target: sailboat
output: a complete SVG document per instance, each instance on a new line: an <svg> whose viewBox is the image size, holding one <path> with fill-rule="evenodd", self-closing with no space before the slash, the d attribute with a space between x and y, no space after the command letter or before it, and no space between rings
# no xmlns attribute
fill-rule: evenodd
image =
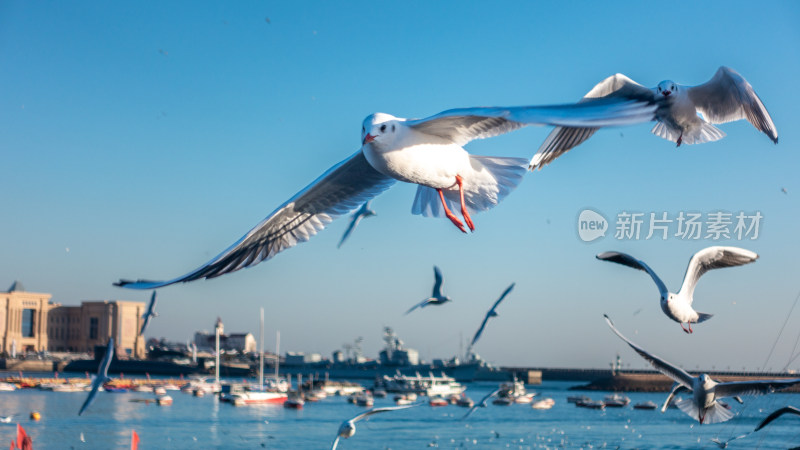
<svg viewBox="0 0 800 450"><path fill-rule="evenodd" d="M263 404L267 404L271 403L280 404L285 403L289 396L284 392L278 392L264 389L264 363L263 359L264 349L264 308L260 309L260 333L259 384L257 388L241 385L231 385L228 395L231 401L236 405Z"/></svg>

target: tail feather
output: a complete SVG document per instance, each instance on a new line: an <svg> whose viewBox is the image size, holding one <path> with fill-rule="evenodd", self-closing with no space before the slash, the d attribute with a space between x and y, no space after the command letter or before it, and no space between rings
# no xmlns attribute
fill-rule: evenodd
<svg viewBox="0 0 800 450"><path fill-rule="evenodd" d="M703 424L711 424L724 422L730 420L734 416L733 412L718 402L716 402L706 411Z"/></svg>
<svg viewBox="0 0 800 450"><path fill-rule="evenodd" d="M476 156L470 155L472 172L468 174L462 174L464 181L463 187L465 203L470 213L487 210L493 208L514 189L518 186L527 171L527 160L520 158ZM444 211L437 191L432 188L419 185L412 208L412 214L418 214L428 217L445 217ZM460 196L458 186L442 190L448 208L455 211L460 211Z"/></svg>
<svg viewBox="0 0 800 450"><path fill-rule="evenodd" d="M702 313L698 312L698 316L697 323L701 323L713 317L713 315L711 314Z"/></svg>
<svg viewBox="0 0 800 450"><path fill-rule="evenodd" d="M660 121L658 121L650 132L660 137L673 142L677 142L681 137L681 143L689 145L693 144L697 144L714 141L721 139L726 135L723 131L707 122L702 122L700 126L682 134L680 130L671 127Z"/></svg>
<svg viewBox="0 0 800 450"><path fill-rule="evenodd" d="M699 421L699 409L692 398L687 399L682 399L674 403L680 410L694 419Z"/></svg>

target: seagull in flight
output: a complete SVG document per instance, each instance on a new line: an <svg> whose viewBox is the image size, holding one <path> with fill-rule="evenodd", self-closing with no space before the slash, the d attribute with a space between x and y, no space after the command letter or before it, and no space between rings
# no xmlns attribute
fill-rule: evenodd
<svg viewBox="0 0 800 450"><path fill-rule="evenodd" d="M392 407L375 408L362 413L342 423L339 429L336 437L332 444L331 450L336 450L340 438L348 438L354 435L356 431L355 423L374 414L397 410L410 408L412 407L419 406L419 403L415 404Z"/></svg>
<svg viewBox="0 0 800 450"><path fill-rule="evenodd" d="M143 321L140 332L140 335L144 335L146 328L149 323L150 319L159 316L154 310L156 302L156 291L154 290L151 297L148 307L147 311L145 313L142 317Z"/></svg>
<svg viewBox="0 0 800 450"><path fill-rule="evenodd" d="M501 389L496 389L485 396L478 402L471 407L467 413L463 416L461 420L465 420L478 408L485 408L488 406L488 402L489 398L495 396L499 393Z"/></svg>
<svg viewBox="0 0 800 450"><path fill-rule="evenodd" d="M5 423L10 423L12 420L14 416L12 415L4 417L0 417L0 422Z"/></svg>
<svg viewBox="0 0 800 450"><path fill-rule="evenodd" d="M694 289L700 277L709 270L744 265L755 261L759 258L756 253L742 248L732 247L712 246L699 251L691 257L680 290L676 293L670 292L663 282L647 264L627 254L619 252L605 252L596 256L597 259L616 263L647 272L651 277L659 289L661 307L664 313L671 319L679 323L684 332L692 334L691 324L704 322L713 316L695 311L692 306ZM689 328L684 327L684 322Z"/></svg>
<svg viewBox="0 0 800 450"><path fill-rule="evenodd" d="M719 68L713 77L706 83L696 86L684 86L669 80L662 81L655 88L646 88L620 73L610 76L595 86L580 102L588 101L599 98L623 98L659 102L656 114L657 122L651 132L660 137L681 144L697 144L721 139L725 136L724 132L712 125L745 119L760 131L766 134L774 143L778 144L778 132L766 108L750 84L735 70L723 66ZM564 153L589 139L598 129L593 127L566 127L558 126L550 133L529 163L529 170L540 169Z"/></svg>
<svg viewBox="0 0 800 450"><path fill-rule="evenodd" d="M370 208L371 200L364 203L352 216L351 221L344 233L337 247L340 248L345 241L350 235L362 219L374 216L376 215L375 211Z"/></svg>
<svg viewBox="0 0 800 450"><path fill-rule="evenodd" d="M499 299L495 302L491 308L486 314L484 319L478 330L476 332L469 346L467 353L468 355L470 353L471 349L481 336L484 329L490 318L498 316L496 309L498 306L504 299L513 289L516 283L512 283L501 295Z"/></svg>
<svg viewBox="0 0 800 450"><path fill-rule="evenodd" d="M451 210L459 208L468 227L474 229L470 212L485 211L495 206L518 185L526 171L527 161L522 159L471 155L462 147L473 140L492 137L532 125L588 126L595 127L628 125L653 120L656 106L649 101L642 102L623 99L600 100L573 105L467 108L448 110L424 119L405 119L382 113L368 115L361 126L361 148L349 157L331 168L279 207L227 249L200 267L188 273L166 281L120 280L114 285L136 289L152 289L173 284L217 277L254 265L309 239L333 220L352 211L400 181L419 185L411 212L425 216L446 217L462 231L466 233L464 225Z"/></svg>
<svg viewBox="0 0 800 450"><path fill-rule="evenodd" d="M114 339L110 338L108 342L106 352L101 362L98 367L97 374L94 378L91 385L91 390L79 411L78 415L80 416L93 400L102 384L111 380L108 376L108 370L112 360L114 352Z"/></svg>
<svg viewBox="0 0 800 450"><path fill-rule="evenodd" d="M727 421L733 417L733 413L721 403L720 399L726 397L733 397L743 395L759 395L768 394L778 390L787 388L800 383L800 378L776 380L763 380L732 382L717 382L713 380L706 374L702 374L697 377L693 377L682 369L646 351L629 340L617 330L608 316L604 315L606 322L614 333L624 341L658 371L669 377L681 385L679 389L692 392L692 398L681 400L675 403L679 409L702 424L709 424Z"/></svg>
<svg viewBox="0 0 800 450"><path fill-rule="evenodd" d="M725 449L728 447L729 443L735 440L747 437L750 433L749 432L747 433L733 437L727 440L723 441L718 438L713 438L709 440L714 443L721 449Z"/></svg>
<svg viewBox="0 0 800 450"><path fill-rule="evenodd" d="M432 296L415 305L406 312L405 316L417 308L423 308L430 305L440 305L452 301L450 298L442 294L443 277L440 270L437 266L434 266L435 283L433 289Z"/></svg>

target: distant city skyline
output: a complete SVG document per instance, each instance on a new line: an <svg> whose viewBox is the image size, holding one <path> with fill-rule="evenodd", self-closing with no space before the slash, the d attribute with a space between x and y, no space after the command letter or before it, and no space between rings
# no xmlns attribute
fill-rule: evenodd
<svg viewBox="0 0 800 450"><path fill-rule="evenodd" d="M476 232L465 236L448 221L410 215L415 186L398 183L370 204L378 215L362 222L340 249L336 249L349 220L340 218L313 238L257 266L225 276L159 289L158 316L149 323L145 336L186 342L221 316L228 331L256 332L260 306L266 309L266 348L274 350L276 329L281 331L281 349L329 354L361 336L366 356L377 357L385 325L425 359L453 357L479 326L487 310L509 284L517 283L473 350L496 365L607 368L618 354L635 369L648 366L606 328L604 313L635 343L686 368L781 369L793 358L800 329L800 311L796 310L800 211L797 132L800 68L800 4L792 2L674 4L671 12L661 5L621 2L552 4L435 2L384 8L371 3L252 4L138 3L38 4L13 0L0 6L0 124L4 162L0 251L0 290L20 279L29 291L52 294L52 301L71 306L90 300L148 301L151 291L132 292L111 285L120 278L168 279L194 269L224 249L315 178L359 148L361 120L378 111L405 117L425 117L453 107L570 103L578 100L600 80L620 71L648 88L667 78L688 86L704 83L723 65L735 69L751 83L774 119L781 141L777 145L744 120L717 126L728 135L717 142L679 147L650 133L651 124L603 130L540 171L528 173L518 189L489 213L475 214ZM646 275L595 260L596 254L613 249L647 261L669 286L679 283L691 254L709 245L736 245L759 253L757 263L705 274L695 293L696 309L715 315L687 336L660 311L656 289ZM467 145L474 155L532 157L551 129L539 126ZM402 316L408 307L430 295L432 266L440 266L451 303ZM582 211L599 213L609 226L605 235L586 241L578 231ZM680 236L678 218L699 214L704 237ZM617 239L619 219L642 213L639 238L626 228ZM705 237L714 218L730 220L728 236ZM758 237L751 228L737 230L739 216L758 218ZM788 368L800 370L798 358Z"/></svg>

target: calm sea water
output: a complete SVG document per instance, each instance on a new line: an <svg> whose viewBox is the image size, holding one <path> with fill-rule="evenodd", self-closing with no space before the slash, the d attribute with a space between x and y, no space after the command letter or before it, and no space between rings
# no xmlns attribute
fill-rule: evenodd
<svg viewBox="0 0 800 450"><path fill-rule="evenodd" d="M95 401L81 417L76 415L86 393L55 393L30 389L0 393L0 416L16 415L12 424L0 424L0 448L4 448L15 436L15 424L18 420L32 437L35 449L96 449L129 448L131 430L137 431L142 449L276 448L329 449L340 423L365 409L348 403L344 397L330 397L298 411L276 406L256 406L238 407L218 402L214 396L199 398L179 392L169 392L175 401L172 406L138 403L130 400L154 397L144 393L98 393ZM355 436L340 442L339 449L504 448L614 448L635 449L717 448L709 439L718 438L724 440L750 431L772 410L787 405L800 406L800 394L774 394L770 396L745 398L745 405L733 405L739 414L728 423L701 426L676 409L665 412L632 410L633 403L650 400L660 404L666 394L630 393L631 407L601 411L578 408L566 401L567 396L580 393L566 390L576 383L546 382L528 389L555 400L555 406L549 410L534 410L528 405L495 406L479 409L467 420L460 420L467 410L456 406L436 407L423 406L376 415L371 420L358 422ZM762 431L732 442L728 448L786 449L800 444L800 416L784 416ZM476 401L497 387L497 383L470 383L466 393ZM375 399L375 407L394 405L391 398ZM41 412L42 420L33 423L28 417L33 410ZM595 399L602 399L604 392L582 392Z"/></svg>

